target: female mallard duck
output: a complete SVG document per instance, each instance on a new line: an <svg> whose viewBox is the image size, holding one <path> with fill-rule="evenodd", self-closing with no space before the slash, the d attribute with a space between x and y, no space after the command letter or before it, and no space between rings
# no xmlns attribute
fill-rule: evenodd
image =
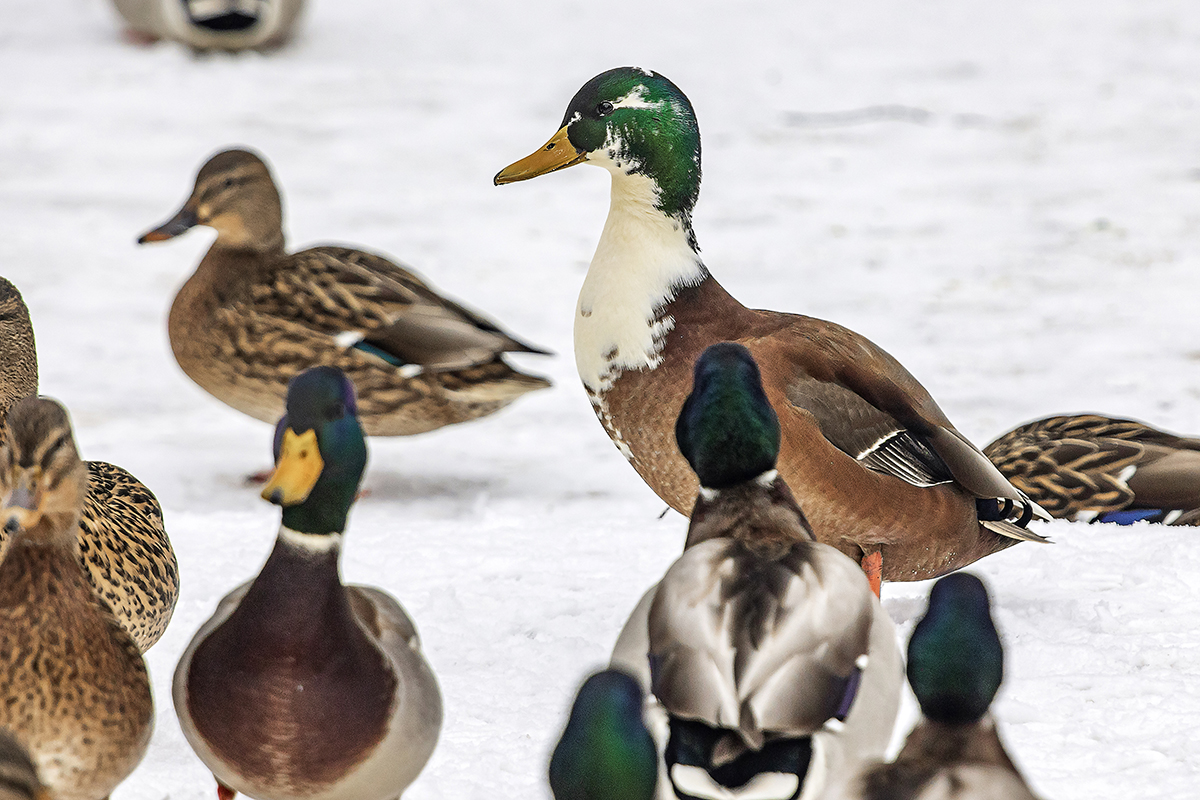
<svg viewBox="0 0 1200 800"><path fill-rule="evenodd" d="M153 41L162 38L176 40L197 49L237 50L274 47L282 44L290 37L304 5L304 0L113 0L116 9L134 34Z"/></svg>
<svg viewBox="0 0 1200 800"><path fill-rule="evenodd" d="M19 401L8 412L5 443L0 446L0 519L11 538L0 566L0 676L0 727L9 728L28 749L51 793L59 800L102 800L135 769L148 747L153 724L153 706L147 670L136 643L101 600L80 565L80 515L89 474L78 455L65 409L51 400L32 397Z"/></svg>
<svg viewBox="0 0 1200 800"><path fill-rule="evenodd" d="M747 309L727 293L702 264L690 219L700 188L700 139L694 111L684 94L662 75L640 69L619 67L586 82L570 103L559 131L542 149L498 173L496 184L520 181L584 162L604 167L613 175L610 212L580 295L575 322L575 351L578 370L598 417L615 443L649 485L669 505L686 515L697 493L697 480L671 442L673 419L687 392L691 365L705 347L719 341L737 341L749 348L765 374L767 395L781 415L783 437L778 469L802 506L818 539L874 568L882 553L882 576L889 580L918 580L951 571L1020 540L1042 540L1024 527L1040 510L1003 478L982 453L957 432L925 389L896 360L868 340L836 324L797 315Z"/></svg>
<svg viewBox="0 0 1200 800"><path fill-rule="evenodd" d="M612 663L642 677L661 707L652 726L665 741L661 796L705 798L808 799L818 796L828 777L884 754L898 708L902 669L893 626L856 563L833 548L815 541L800 507L774 467L780 441L780 423L763 390L758 369L745 347L725 342L708 348L695 365L695 387L677 421L677 442L701 483L689 526L686 550L636 608L614 648Z"/></svg>
<svg viewBox="0 0 1200 800"><path fill-rule="evenodd" d="M872 765L834 787L825 796L825 800L869 800L876 798L944 798L948 800L1035 800L1033 795L1002 745L989 709L1003 677L1003 648L990 615L987 590L976 576L959 572L938 581L931 592L928 611L914 629L908 648L907 675L923 714L893 763Z"/></svg>
<svg viewBox="0 0 1200 800"><path fill-rule="evenodd" d="M219 783L219 796L230 799L238 791L260 800L394 800L415 779L434 749L442 720L441 698L432 672L422 655L415 627L399 603L377 588L342 585L338 563L342 534L366 464L367 452L350 381L334 367L315 367L294 378L288 391L286 416L279 422L275 471L262 496L282 507L282 522L275 547L256 578L227 595L192 640L175 670L172 698L186 738Z"/></svg>
<svg viewBox="0 0 1200 800"><path fill-rule="evenodd" d="M518 372L503 360L503 352L544 352L518 341L478 315L436 293L416 275L375 254L327 245L291 254L285 253L280 195L266 165L256 154L243 150L227 150L212 157L200 170L191 196L173 219L140 237L139 242L166 240L200 224L215 228L218 237L172 304L168 326L172 349L183 371L210 394L251 417L273 423L282 415L289 379L318 363L338 367L353 380L359 400L361 421L368 435L410 435L491 414L527 392L550 386L548 380Z"/></svg>
<svg viewBox="0 0 1200 800"><path fill-rule="evenodd" d="M39 778L36 768L26 750L9 731L0 729L0 800L53 800Z"/></svg>
<svg viewBox="0 0 1200 800"><path fill-rule="evenodd" d="M620 670L607 669L590 676L579 690L564 731L550 761L549 780L555 800L655 800L659 752L643 721L644 692L636 678Z"/></svg>
<svg viewBox="0 0 1200 800"><path fill-rule="evenodd" d="M161 508L152 492L125 469L105 462L85 461L88 477L80 525L83 535L78 545L79 556L95 588L144 653L161 637L171 618L178 595L179 579L175 555L164 527ZM0 424L14 401L37 394L38 372L34 335L26 305L14 284L0 277ZM0 558L8 541L6 533L0 529Z"/></svg>
<svg viewBox="0 0 1200 800"><path fill-rule="evenodd" d="M1178 525L1200 525L1200 439L1181 437L1135 420L1086 414L1050 417L1025 424L992 441L983 451L1008 479L1055 517L1078 521L1126 524L1141 521Z"/></svg>

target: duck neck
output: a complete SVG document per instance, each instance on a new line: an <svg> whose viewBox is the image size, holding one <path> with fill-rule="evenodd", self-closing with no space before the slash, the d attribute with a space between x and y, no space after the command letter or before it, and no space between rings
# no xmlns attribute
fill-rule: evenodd
<svg viewBox="0 0 1200 800"><path fill-rule="evenodd" d="M712 280L700 257L690 220L690 208L669 215L656 206L660 194L656 181L644 175L613 171L610 211L579 296L575 325L575 350L578 372L591 396L601 396L624 370L655 368L661 363L665 339L676 323L666 308L681 290Z"/></svg>
<svg viewBox="0 0 1200 800"><path fill-rule="evenodd" d="M272 552L237 609L243 632L257 641L271 643L278 648L314 655L313 648L323 650L340 647L345 643L332 641L330 632L353 629L352 612L339 574L340 534L321 535L301 533L282 526Z"/></svg>

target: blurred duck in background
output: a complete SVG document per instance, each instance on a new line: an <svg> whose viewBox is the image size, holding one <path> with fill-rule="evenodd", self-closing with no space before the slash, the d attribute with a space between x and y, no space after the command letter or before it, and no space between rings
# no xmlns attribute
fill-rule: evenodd
<svg viewBox="0 0 1200 800"><path fill-rule="evenodd" d="M115 7L127 24L132 37L148 42L164 39L175 40L200 50L216 49L233 51L247 49L268 49L280 46L291 37L306 0L113 0Z"/></svg>

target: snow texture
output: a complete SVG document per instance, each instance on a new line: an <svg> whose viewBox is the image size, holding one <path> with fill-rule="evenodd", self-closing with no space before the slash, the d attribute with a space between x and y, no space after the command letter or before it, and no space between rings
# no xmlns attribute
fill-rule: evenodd
<svg viewBox="0 0 1200 800"><path fill-rule="evenodd" d="M607 67L639 63L669 76L693 99L704 135L706 179L694 223L709 268L742 302L837 320L882 344L923 381L958 427L978 444L1033 416L1089 410L1134 416L1174 430L1200 432L1200 345L1193 303L1200 249L1200 5L1162 0L862 0L792 3L415 0L314 0L294 45L272 54L196 55L174 44L130 45L105 0L5 0L0 32L0 270L23 290L36 325L44 391L69 405L85 457L120 463L148 483L162 501L185 583L172 627L149 655L159 720L148 758L114 796L117 800L212 799L215 785L179 734L168 688L176 658L221 595L257 571L275 535L278 513L240 480L269 464L271 430L210 398L178 371L167 344L165 318L172 297L210 242L211 231L140 249L133 238L174 213L207 155L229 144L253 145L270 159L283 190L292 242L334 241L369 246L411 263L440 287L560 357L515 359L558 383L493 417L410 439L372 440L366 496L352 514L342 562L346 579L386 587L413 615L447 701L442 742L407 800L547 797L544 767L583 675L603 663L627 613L679 552L686 525L645 487L597 425L570 358L572 309L608 207L608 176L585 167L498 189L491 176L546 141L578 86ZM1049 798L1193 797L1200 778L1200 534L1190 530L1043 525L1055 545L1021 544L974 567L989 584L1008 654L1007 679L995 707L1003 736L1037 792ZM887 584L884 603L905 642L930 586ZM916 711L907 699L899 728L906 730Z"/></svg>

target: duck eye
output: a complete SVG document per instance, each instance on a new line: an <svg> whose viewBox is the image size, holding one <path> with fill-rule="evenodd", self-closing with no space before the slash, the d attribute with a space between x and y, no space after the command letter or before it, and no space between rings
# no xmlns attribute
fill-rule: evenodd
<svg viewBox="0 0 1200 800"><path fill-rule="evenodd" d="M612 103L608 101L603 101L597 105L596 112L598 117L603 117L609 115L614 111L614 107Z"/></svg>
<svg viewBox="0 0 1200 800"><path fill-rule="evenodd" d="M234 184L234 180L230 177L228 177L223 180L222 185L225 188L229 188Z"/></svg>

